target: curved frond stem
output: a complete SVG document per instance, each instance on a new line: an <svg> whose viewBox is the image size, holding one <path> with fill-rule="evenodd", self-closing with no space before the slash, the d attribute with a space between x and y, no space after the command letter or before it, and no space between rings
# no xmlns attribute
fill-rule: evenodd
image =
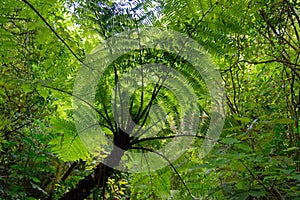
<svg viewBox="0 0 300 200"><path fill-rule="evenodd" d="M130 144L133 145L134 145L142 142L155 140L170 139L180 137L193 137L201 139L208 139L214 141L213 139L209 138L208 138L205 136L196 135L190 134L186 134L182 135L172 135L168 136L154 137L144 138L137 140L134 141ZM219 140L217 141L215 142L217 142L224 145L224 143Z"/></svg>
<svg viewBox="0 0 300 200"><path fill-rule="evenodd" d="M97 123L95 123L79 131L82 132L90 128L98 125L99 124L99 125L107 128L113 132L114 134L114 130L111 130L111 127L106 125L107 124Z"/></svg>
<svg viewBox="0 0 300 200"><path fill-rule="evenodd" d="M143 127L145 124L150 112L151 107L154 101L159 93L160 89L164 86L163 85L167 78L169 73L171 72L171 67L167 72L165 76L163 77L159 77L159 79L156 84L153 90L151 98L145 109L143 110L142 114L138 117L137 122L145 115L144 119L141 125L139 126ZM176 56L173 63L172 62L172 66L174 65L175 61L177 58L177 56ZM162 83L160 85L159 83L162 79Z"/></svg>
<svg viewBox="0 0 300 200"><path fill-rule="evenodd" d="M108 110L105 103L102 103L102 104L104 108L104 112L108 122L106 123L108 123L110 128L109 129L114 133L117 132L117 128L118 130L117 125L115 121L115 130L113 125L112 122L108 119L110 119L108 112ZM106 127L108 128L109 127L105 126Z"/></svg>
<svg viewBox="0 0 300 200"><path fill-rule="evenodd" d="M141 126L143 126L145 123L150 111L150 109L154 100L157 96L163 86L164 82L166 81L168 76L171 71L171 69L169 69L166 73L162 80L162 82L160 85L159 83L161 79L158 80L156 85L154 89L153 90L151 99L144 110L143 110L141 114L137 116L137 118L136 122L138 122L145 114L145 118ZM189 39L188 37L184 42L181 48L180 48L172 62L170 64L171 68L175 66L174 65L176 61L179 57L180 54L181 56L181 53ZM213 10L214 6L218 4L218 2L214 2L216 3L209 8L203 15L196 25L194 27L191 31L195 31L198 24L199 24L203 21L205 16ZM189 38L191 36L191 32L188 34Z"/></svg>
<svg viewBox="0 0 300 200"><path fill-rule="evenodd" d="M50 86L44 85L43 84L40 86L47 88L61 92L67 94L80 100L86 104L91 108L97 112L97 114L98 114L109 124L110 130L114 130L113 126L109 119L108 119L95 107L85 100L78 96L73 94L74 93L68 92L66 91L61 89Z"/></svg>
<svg viewBox="0 0 300 200"><path fill-rule="evenodd" d="M138 130L137 132L136 130L136 135L134 132L134 137L136 137L135 141L134 139L133 142L138 140L138 138L140 138L142 136L153 127L157 125L157 124L163 120L160 119L155 122L145 130L141 133L139 135L137 134L141 131L142 127L141 125L139 129ZM169 111L166 116L170 113Z"/></svg>
<svg viewBox="0 0 300 200"><path fill-rule="evenodd" d="M120 115L120 120L119 122L118 113L116 112L113 114L116 115L115 120L118 126L121 126L119 127L124 128L125 126L124 114L123 109L124 104L122 100L122 96L120 86L118 85L118 81L119 79L117 69L115 65L114 68L115 84L114 82L116 88L117 87L114 92L115 92L114 104L115 112L116 110L117 103L116 100L117 96L119 96L120 106L121 107L120 112L121 112Z"/></svg>
<svg viewBox="0 0 300 200"><path fill-rule="evenodd" d="M193 198L193 196L190 191L190 189L189 189L184 181L176 168L168 158L164 155L154 150L148 148L142 147L131 147L131 149L133 149L147 151L154 153L161 157L168 162L168 163L174 171L179 178L182 183L188 192L191 197Z"/></svg>
<svg viewBox="0 0 300 200"><path fill-rule="evenodd" d="M131 6L132 5L130 5L132 12L133 10L134 15L133 19L136 27L138 37L139 53L139 63L141 67L142 88L141 89L142 91L140 101L140 106L137 113L137 116L139 116L142 110L143 105L144 101L144 76L143 67L142 50L141 41L139 27L136 17L137 17L137 15L135 11Z"/></svg>
<svg viewBox="0 0 300 200"><path fill-rule="evenodd" d="M144 157L147 164L147 169L150 179L151 194L152 196L154 193L154 191L152 186L153 182L153 177L152 177L149 165L149 162L147 158L146 154L143 154L143 158Z"/></svg>

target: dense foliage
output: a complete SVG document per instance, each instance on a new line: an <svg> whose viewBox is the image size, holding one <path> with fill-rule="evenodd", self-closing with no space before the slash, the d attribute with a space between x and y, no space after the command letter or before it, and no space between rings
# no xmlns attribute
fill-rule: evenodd
<svg viewBox="0 0 300 200"><path fill-rule="evenodd" d="M300 66L300 2L292 0L233 1L213 0L171 0L159 1L137 0L133 1L91 0L2 0L0 8L0 143L0 199L300 199ZM110 64L97 84L94 105L89 106L97 113L98 124L103 128L103 136L97 153L91 152L80 138L74 120L74 83L80 69L94 48L103 41L128 30L139 30L145 27L154 27L177 31L197 41L211 57L220 72L226 92L226 116L224 128L212 151L201 160L198 156L211 119L211 98L204 80L188 61L174 53L152 48L142 48L123 55ZM157 84L141 85L127 102L133 122L143 128L137 129L118 111L125 107L120 90L113 90L120 79L129 71L137 68L142 70L141 78L153 72L148 68L138 68L146 63L160 63L181 73L189 83L179 79L180 85L190 84L196 93L201 120L188 150L174 162L156 152L177 136L178 116L184 112L194 113L194 109L191 105L181 108L173 92ZM122 170L113 169L102 163L109 162L115 166L122 164L130 152L148 152L156 153L166 166L152 172L150 168L141 173L129 173L135 166L135 162L127 162ZM122 154L115 154L103 138L110 139L125 150ZM158 102L164 107L163 111L154 106ZM165 79L171 76L168 72L161 79ZM144 156L145 167L149 160ZM167 112L167 120L162 120ZM112 101L115 96L121 99ZM130 129L129 135L123 132ZM141 36L136 35L137 42ZM152 122L155 126L148 128Z"/></svg>

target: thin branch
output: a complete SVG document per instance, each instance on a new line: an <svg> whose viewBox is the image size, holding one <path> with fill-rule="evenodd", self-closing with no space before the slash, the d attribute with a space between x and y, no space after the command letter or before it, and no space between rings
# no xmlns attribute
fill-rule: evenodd
<svg viewBox="0 0 300 200"><path fill-rule="evenodd" d="M23 21L30 22L31 20L27 18L18 17L10 16L1 16L2 18L10 20L18 20Z"/></svg>
<svg viewBox="0 0 300 200"><path fill-rule="evenodd" d="M256 176L251 169L249 169L247 165L241 160L243 159L239 159L239 160L249 173L255 181L256 179L260 185L267 191L271 194L275 196L276 197L277 197L272 191L270 188L266 187L262 181L261 180L261 179Z"/></svg>
<svg viewBox="0 0 300 200"><path fill-rule="evenodd" d="M286 66L294 72L296 76L300 79L300 75L299 72L300 68L294 67L296 66L300 66L300 64L292 63L288 61L288 57L287 59L282 53L282 56L284 60L283 60L276 58L274 60L260 61L252 61L242 60L238 62L243 62L251 64L261 64L277 62L282 64Z"/></svg>
<svg viewBox="0 0 300 200"><path fill-rule="evenodd" d="M237 96L237 90L234 80L234 78L232 70L231 69L229 70L230 74L232 83L233 91L233 107L234 105L236 112L237 110L237 114L239 114L239 108L237 104L237 98L236 100Z"/></svg>
<svg viewBox="0 0 300 200"><path fill-rule="evenodd" d="M6 135L17 131L25 126L30 124L31 123L33 122L28 122L24 124L23 124L12 130L4 134Z"/></svg>
<svg viewBox="0 0 300 200"><path fill-rule="evenodd" d="M269 20L267 16L267 15L263 9L260 9L259 11L261 15L262 16L264 21L266 22L267 26L271 28L271 29L275 35L277 37L278 37L283 40L293 49L297 52L300 50L293 45L287 40L278 33L277 33L276 29Z"/></svg>
<svg viewBox="0 0 300 200"><path fill-rule="evenodd" d="M259 61L252 61L244 60L240 60L239 63L242 62L252 64L264 64L278 62L283 64L288 65L300 66L300 64L288 62L288 61L277 59L272 59L274 60ZM294 69L300 70L300 68L293 67L296 68Z"/></svg>
<svg viewBox="0 0 300 200"><path fill-rule="evenodd" d="M33 5L26 0L21 0L30 7L42 20L49 28L55 35L68 49L75 58L81 63L83 63L83 59L82 61L71 48L65 41L54 29L40 13Z"/></svg>

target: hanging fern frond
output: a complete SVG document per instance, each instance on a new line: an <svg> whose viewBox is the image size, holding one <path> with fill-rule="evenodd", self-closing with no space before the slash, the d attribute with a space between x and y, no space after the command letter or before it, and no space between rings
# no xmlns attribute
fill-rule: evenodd
<svg viewBox="0 0 300 200"><path fill-rule="evenodd" d="M52 124L54 131L57 133L57 137L52 139L49 143L51 146L52 151L61 159L66 162L75 161L79 160L80 159L85 160L90 157L90 153L87 150L85 146L81 141L74 124L74 122L65 120L66 119L54 119L52 120Z"/></svg>

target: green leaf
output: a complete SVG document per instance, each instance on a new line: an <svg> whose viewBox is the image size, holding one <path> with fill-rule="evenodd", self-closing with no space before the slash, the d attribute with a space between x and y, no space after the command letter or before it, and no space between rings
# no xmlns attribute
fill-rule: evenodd
<svg viewBox="0 0 300 200"><path fill-rule="evenodd" d="M59 136L49 142L52 146L51 148L54 153L56 153L59 158L66 162L72 161L76 161L80 159L85 160L90 156L89 152L81 141L80 137L78 135L76 136L65 133L64 136Z"/></svg>
<svg viewBox="0 0 300 200"><path fill-rule="evenodd" d="M38 178L34 177L31 177L32 180L36 183L40 183L41 182Z"/></svg>
<svg viewBox="0 0 300 200"><path fill-rule="evenodd" d="M251 122L251 119L247 117L234 117L234 119L235 119L242 122L247 123Z"/></svg>
<svg viewBox="0 0 300 200"><path fill-rule="evenodd" d="M272 124L291 124L295 123L295 120L288 118L283 118L281 119L276 119L272 121L269 122Z"/></svg>
<svg viewBox="0 0 300 200"><path fill-rule="evenodd" d="M249 144L240 143L239 144L235 144L235 145L237 148L246 152L251 152L252 150L251 146L247 145Z"/></svg>
<svg viewBox="0 0 300 200"><path fill-rule="evenodd" d="M263 190L259 190L257 191L250 191L249 194L254 197L258 197L257 198L265 196L265 192Z"/></svg>
<svg viewBox="0 0 300 200"><path fill-rule="evenodd" d="M34 88L33 88L31 84L30 84L24 83L26 84L22 84L22 89L24 92L26 94L33 91Z"/></svg>
<svg viewBox="0 0 300 200"><path fill-rule="evenodd" d="M288 148L282 151L288 152L290 151L299 150L300 148L298 147L291 147L289 148Z"/></svg>
<svg viewBox="0 0 300 200"><path fill-rule="evenodd" d="M37 88L38 93L45 99L49 96L49 90L46 88L40 85L38 85Z"/></svg>
<svg viewBox="0 0 300 200"><path fill-rule="evenodd" d="M240 141L235 138L231 137L233 138L226 138L222 139L222 142L226 144L230 144L229 145L236 143L239 143Z"/></svg>

